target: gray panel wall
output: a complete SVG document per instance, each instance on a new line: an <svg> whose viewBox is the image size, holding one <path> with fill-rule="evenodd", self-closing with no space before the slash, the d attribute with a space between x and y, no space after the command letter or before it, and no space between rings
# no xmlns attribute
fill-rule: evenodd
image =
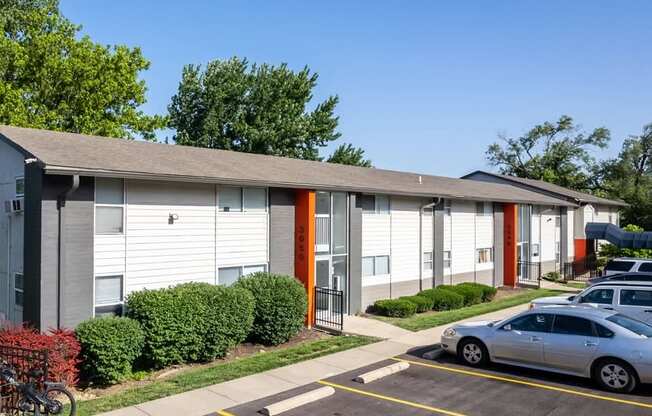
<svg viewBox="0 0 652 416"><path fill-rule="evenodd" d="M270 208L270 240L269 245L270 267L270 272L294 276L294 236L295 214L295 193L293 189L277 188L269 188Z"/></svg>
<svg viewBox="0 0 652 416"><path fill-rule="evenodd" d="M362 208L358 201L358 195L354 194L350 194L349 205L350 203L349 214L349 307L349 314L357 314L363 312L362 287L362 272L361 268L362 250Z"/></svg>
<svg viewBox="0 0 652 416"><path fill-rule="evenodd" d="M496 202L494 205L494 268L493 285L499 287L504 285L504 205Z"/></svg>
<svg viewBox="0 0 652 416"><path fill-rule="evenodd" d="M60 321L62 327L74 328L78 323L92 316L93 306L94 267L93 263L94 229L94 178L82 177L79 188L68 200L62 209L61 276L61 298L60 307L57 304L58 291L57 278L58 250L58 220L57 199L60 194L69 188L72 180L69 176L43 175L43 182L41 212L41 286L40 329L56 327L59 307L61 312Z"/></svg>
<svg viewBox="0 0 652 416"><path fill-rule="evenodd" d="M25 180L24 239L24 297L23 320L30 323L36 328L40 328L41 306L40 300L41 295L41 209L42 181L43 177L41 168L36 163L25 165Z"/></svg>
<svg viewBox="0 0 652 416"><path fill-rule="evenodd" d="M565 263L570 261L569 254L569 249L568 232L569 228L568 213L568 207L560 207L560 252L561 262Z"/></svg>
<svg viewBox="0 0 652 416"><path fill-rule="evenodd" d="M434 207L433 211L434 219L433 263L434 283L435 287L444 283L444 267L443 262L444 240L444 219L445 217L443 207L444 206L443 201Z"/></svg>

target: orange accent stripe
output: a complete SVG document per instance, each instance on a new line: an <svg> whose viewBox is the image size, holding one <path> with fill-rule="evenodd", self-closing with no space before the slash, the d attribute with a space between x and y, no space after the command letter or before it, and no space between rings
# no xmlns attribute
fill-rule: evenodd
<svg viewBox="0 0 652 416"><path fill-rule="evenodd" d="M306 318L306 323L310 328L314 323L315 319L314 314L315 261L315 211L316 205L315 192L310 190L296 190L295 199L295 275L304 285L306 289L308 302L308 310Z"/></svg>

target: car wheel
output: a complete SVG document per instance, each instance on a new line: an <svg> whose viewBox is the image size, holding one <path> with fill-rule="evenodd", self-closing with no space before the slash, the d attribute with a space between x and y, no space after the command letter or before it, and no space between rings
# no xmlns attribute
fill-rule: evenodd
<svg viewBox="0 0 652 416"><path fill-rule="evenodd" d="M487 348L480 340L472 338L462 340L458 348L458 360L467 365L474 367L480 367L487 364L489 360L489 356Z"/></svg>
<svg viewBox="0 0 652 416"><path fill-rule="evenodd" d="M594 368L593 376L594 380L604 389L609 391L621 393L630 393L635 389L638 383L637 375L632 367L624 361L613 359L606 359L598 362Z"/></svg>

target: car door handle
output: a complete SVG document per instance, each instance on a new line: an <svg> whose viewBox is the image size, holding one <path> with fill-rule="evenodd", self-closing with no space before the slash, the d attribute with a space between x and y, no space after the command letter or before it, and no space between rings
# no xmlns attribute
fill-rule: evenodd
<svg viewBox="0 0 652 416"><path fill-rule="evenodd" d="M531 342L538 342L542 341L542 338L537 336L531 336L530 339Z"/></svg>
<svg viewBox="0 0 652 416"><path fill-rule="evenodd" d="M652 313L652 309L647 309L649 310L644 310L644 312L648 313Z"/></svg>
<svg viewBox="0 0 652 416"><path fill-rule="evenodd" d="M609 310L614 310L614 308L612 307L602 307L602 309Z"/></svg>
<svg viewBox="0 0 652 416"><path fill-rule="evenodd" d="M593 347L597 346L597 342L591 341L585 341L584 345L587 347Z"/></svg>

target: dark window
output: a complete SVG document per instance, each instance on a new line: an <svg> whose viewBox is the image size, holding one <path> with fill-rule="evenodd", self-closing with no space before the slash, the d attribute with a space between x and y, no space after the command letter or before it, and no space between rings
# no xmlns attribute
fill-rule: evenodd
<svg viewBox="0 0 652 416"><path fill-rule="evenodd" d="M620 304L624 306L637 306L652 307L652 291L648 290L634 289L621 289L620 294Z"/></svg>
<svg viewBox="0 0 652 416"><path fill-rule="evenodd" d="M639 335L645 336L649 338L652 337L652 326L645 323L623 315L619 314L615 314L605 319L631 331Z"/></svg>
<svg viewBox="0 0 652 416"><path fill-rule="evenodd" d="M612 305L613 301L614 289L596 289L582 296L580 303L610 304Z"/></svg>
<svg viewBox="0 0 652 416"><path fill-rule="evenodd" d="M647 262L649 263L642 263L639 267L638 271L641 272L652 272L652 262Z"/></svg>
<svg viewBox="0 0 652 416"><path fill-rule="evenodd" d="M607 328L599 324L595 323L594 324L597 333L599 337L604 338L610 338L614 336L614 332Z"/></svg>
<svg viewBox="0 0 652 416"><path fill-rule="evenodd" d="M605 267L606 270L615 271L626 272L630 271L632 267L635 263L630 261L620 261L612 260L608 262L607 263Z"/></svg>
<svg viewBox="0 0 652 416"><path fill-rule="evenodd" d="M360 199L361 201L361 205L364 212L374 213L375 211L375 196L373 195L362 195Z"/></svg>
<svg viewBox="0 0 652 416"><path fill-rule="evenodd" d="M524 316L517 318L509 323L512 330L520 331L537 332L550 332L551 327L552 323L552 315L546 314L529 314Z"/></svg>
<svg viewBox="0 0 652 416"><path fill-rule="evenodd" d="M587 336L594 336L591 320L573 316L561 315L557 315L556 314L552 331L553 333L570 335Z"/></svg>

